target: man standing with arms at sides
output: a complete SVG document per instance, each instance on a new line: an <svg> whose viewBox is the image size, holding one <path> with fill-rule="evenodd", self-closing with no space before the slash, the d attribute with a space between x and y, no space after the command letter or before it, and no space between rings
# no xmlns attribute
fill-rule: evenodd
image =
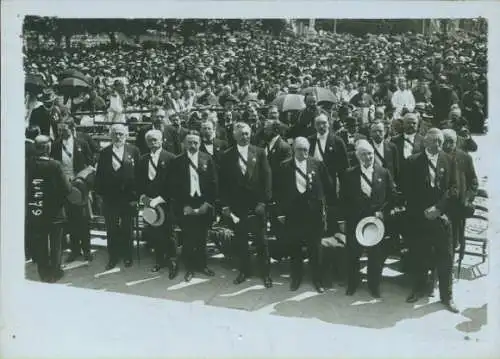
<svg viewBox="0 0 500 359"><path fill-rule="evenodd" d="M197 131L191 129L184 139L185 152L176 158L173 165L173 183L172 187L176 213L182 231L183 249L182 249L186 267L185 281L190 282L196 272L200 272L208 276L215 276L214 272L207 266L206 245L208 230L213 221L215 201L218 195L216 166L211 156L199 151L200 145L200 137Z"/></svg>
<svg viewBox="0 0 500 359"><path fill-rule="evenodd" d="M297 137L294 141L294 157L282 163L280 171L276 172L279 183L276 187L277 191L276 195L280 212L283 216L278 217L285 225L286 239L289 243L291 255L291 282L290 289L295 292L300 286L303 275L303 268L302 246L307 245L312 274L312 281L315 288L320 294L324 292L321 275L321 239L325 225L325 219L326 193L331 191L331 181L323 162L309 156L309 143L305 137Z"/></svg>
<svg viewBox="0 0 500 359"><path fill-rule="evenodd" d="M266 205L270 202L272 195L272 187L271 170L264 150L250 144L251 131L250 126L244 123L236 123L234 127L234 136L237 144L224 153L221 164L221 191L222 215L234 223L236 249L239 260L239 273L234 283L239 284L247 280L251 274L251 261L248 243L248 232L254 232L261 275L266 288L272 287L272 281L270 277L270 264L268 244L265 238L266 224Z"/></svg>
<svg viewBox="0 0 500 359"><path fill-rule="evenodd" d="M457 185L458 195L455 205L451 206L450 213L452 228L454 247L455 251L460 246L465 245L465 240L464 235L466 218L471 216L472 213L466 214L468 208L473 209L472 203L477 193L478 185L478 181L472 158L469 154L457 148L457 135L455 131L451 129L446 129L442 131L444 137L443 150L450 156L457 171Z"/></svg>
<svg viewBox="0 0 500 359"><path fill-rule="evenodd" d="M450 158L442 149L444 138L442 132L436 128L431 128L427 133L424 140L425 150L410 157L407 164L408 175L404 177L408 183L403 187L409 190L405 193L408 214L411 220L413 233L410 245L410 254L413 265L413 280L412 291L406 302L412 303L418 301L425 291L429 268L436 266L439 283L440 299L447 309L455 314L459 312L453 301L452 290L453 250L453 244L451 224L449 219L450 207L455 200L457 193L457 184L456 171Z"/></svg>
<svg viewBox="0 0 500 359"><path fill-rule="evenodd" d="M378 122L374 122L370 127L370 141L374 151L374 160L378 165L387 169L395 183L397 183L399 172L399 160L396 146L392 143L385 140L385 127L382 121Z"/></svg>
<svg viewBox="0 0 500 359"><path fill-rule="evenodd" d="M93 164L93 157L87 142L79 139L74 136L75 123L69 118L58 124L58 137L52 146L51 157L60 162L64 173L70 182L82 170ZM83 251L84 260L88 261L92 260L90 249L90 216L88 203L81 205L73 204L67 201L65 206L68 222L67 228L70 234L71 248L71 253L66 259L67 263L73 262Z"/></svg>
<svg viewBox="0 0 500 359"><path fill-rule="evenodd" d="M345 143L343 142L341 138L329 132L329 124L327 114L321 113L315 119L316 134L308 138L311 145L309 155L322 162L326 167L332 183L332 191L326 194L327 202L327 235L334 235L337 231L337 221L340 214L338 200L338 195L343 176L348 167L348 157Z"/></svg>
<svg viewBox="0 0 500 359"><path fill-rule="evenodd" d="M374 149L367 140L360 140L356 145L356 154L359 165L348 170L345 176L345 181L341 194L342 202L345 207L347 230L348 273L348 284L346 295L350 296L354 294L360 283L360 265L359 260L364 248L357 242L355 234L356 227L363 218L370 216L375 216L381 220L388 215L394 199L395 187L389 171L375 162ZM368 249L368 285L371 295L375 298L380 298L380 280L385 257L383 241Z"/></svg>
<svg viewBox="0 0 500 359"><path fill-rule="evenodd" d="M162 148L162 133L160 130L152 129L145 134L145 140L151 152L142 156L137 167L137 192L139 196L139 201L145 205L153 208L157 206L161 207L166 215L164 222L159 226L149 226L145 225L144 231L144 235L153 242L155 252L156 262L151 272L157 272L164 267L169 267L169 279L175 278L178 272L178 268L176 256L176 246L173 237L173 220L172 203L170 200L175 189L172 187L171 178L173 174L172 166L175 155L163 149Z"/></svg>
<svg viewBox="0 0 500 359"><path fill-rule="evenodd" d="M40 279L45 282L55 282L63 277L64 273L61 267L61 259L63 228L65 220L65 215L63 207L67 196L71 190L71 185L63 172L61 164L55 160L49 158L51 144L49 136L40 135L35 138L35 158L27 164L26 179L27 229L26 235L31 239L35 249L35 256Z"/></svg>
<svg viewBox="0 0 500 359"><path fill-rule="evenodd" d="M110 129L110 135L112 144L102 150L98 162L95 181L95 192L103 198L103 209L107 233L107 243L109 258L106 270L114 269L120 258L124 258L125 267L130 267L132 263L132 218L136 215L137 205L136 180L136 167L140 156L139 151L135 146L125 143L128 136L128 128L122 124L113 124Z"/></svg>

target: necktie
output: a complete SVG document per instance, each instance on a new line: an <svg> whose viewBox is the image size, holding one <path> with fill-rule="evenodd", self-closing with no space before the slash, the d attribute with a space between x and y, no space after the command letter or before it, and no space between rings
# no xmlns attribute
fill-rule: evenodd
<svg viewBox="0 0 500 359"><path fill-rule="evenodd" d="M367 177L365 173L361 172L361 188L364 193L369 197L371 196L372 186L371 180Z"/></svg>
<svg viewBox="0 0 500 359"><path fill-rule="evenodd" d="M295 178L296 176L296 187L299 192L299 193L303 194L306 191L307 187L307 178L305 173L298 167L297 166L295 171L296 173Z"/></svg>
<svg viewBox="0 0 500 359"><path fill-rule="evenodd" d="M430 182L431 186L434 188L436 184L435 182L436 180L436 167L429 158L428 163L429 170Z"/></svg>
<svg viewBox="0 0 500 359"><path fill-rule="evenodd" d="M121 158L120 160L118 156L113 150L112 153L112 166L115 171L118 171L121 167Z"/></svg>
<svg viewBox="0 0 500 359"><path fill-rule="evenodd" d="M157 172L157 168L154 163L152 158L151 156L149 160L148 171L148 176L151 181L156 177Z"/></svg>
<svg viewBox="0 0 500 359"><path fill-rule="evenodd" d="M240 169L243 175L245 175L247 170L247 162L239 151L238 150L239 158L239 163Z"/></svg>

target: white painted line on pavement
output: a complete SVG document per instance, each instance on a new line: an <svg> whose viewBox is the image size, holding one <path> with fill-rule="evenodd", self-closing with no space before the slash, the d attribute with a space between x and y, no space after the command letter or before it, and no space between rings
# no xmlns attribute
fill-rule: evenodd
<svg viewBox="0 0 500 359"><path fill-rule="evenodd" d="M149 278L147 278L140 280L133 281L129 282L126 283L127 286L131 286L142 283L157 279L161 277L160 275L157 276Z"/></svg>
<svg viewBox="0 0 500 359"><path fill-rule="evenodd" d="M200 284L206 282L210 280L211 279L194 278L189 282L182 281L184 282L182 282L167 288L167 291L177 290L194 285Z"/></svg>
<svg viewBox="0 0 500 359"><path fill-rule="evenodd" d="M116 267L114 268L104 272L98 273L93 276L96 278L98 278L105 275L119 272L122 270L118 267Z"/></svg>
<svg viewBox="0 0 500 359"><path fill-rule="evenodd" d="M240 290L236 292L225 294L221 294L218 296L223 297L233 297L247 292L256 290L260 290L265 288L264 285L253 285L255 286L248 287Z"/></svg>
<svg viewBox="0 0 500 359"><path fill-rule="evenodd" d="M365 305L368 304L375 304L381 302L381 299L374 299L376 298L367 301L365 299L364 301L362 300L357 301L351 304L351 306Z"/></svg>
<svg viewBox="0 0 500 359"><path fill-rule="evenodd" d="M69 263L62 266L62 268L64 271L90 265L88 261L74 261L76 262Z"/></svg>
<svg viewBox="0 0 500 359"><path fill-rule="evenodd" d="M307 291L302 293L288 299L285 301L300 301L316 296L320 295L321 294L315 291Z"/></svg>

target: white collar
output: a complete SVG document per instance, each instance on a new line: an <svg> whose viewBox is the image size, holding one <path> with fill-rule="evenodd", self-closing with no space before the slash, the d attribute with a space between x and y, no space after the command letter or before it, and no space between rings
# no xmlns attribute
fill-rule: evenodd
<svg viewBox="0 0 500 359"><path fill-rule="evenodd" d="M364 164L361 164L360 167L362 172L366 174L368 173L372 173L373 171L373 163L371 166L367 168L362 165Z"/></svg>
<svg viewBox="0 0 500 359"><path fill-rule="evenodd" d="M237 148L239 152L244 152L248 151L249 145L243 146L237 145Z"/></svg>
<svg viewBox="0 0 500 359"><path fill-rule="evenodd" d="M405 138L409 139L413 141L416 135L416 133L410 134L406 134L405 132L404 137Z"/></svg>
<svg viewBox="0 0 500 359"><path fill-rule="evenodd" d="M196 153L192 154L189 152L187 152L188 157L194 162L196 163L198 159L198 150Z"/></svg>
<svg viewBox="0 0 500 359"><path fill-rule="evenodd" d="M154 152L150 152L151 157L156 157L160 155L162 149L160 148L158 149Z"/></svg>
<svg viewBox="0 0 500 359"><path fill-rule="evenodd" d="M326 140L328 136L329 132L327 131L326 133L322 135L318 133L317 136L318 139L321 140Z"/></svg>
<svg viewBox="0 0 500 359"><path fill-rule="evenodd" d="M296 166L302 169L306 168L307 163L307 159L306 159L301 162L298 161L297 158L294 158L294 159Z"/></svg>
<svg viewBox="0 0 500 359"><path fill-rule="evenodd" d="M121 152L125 150L124 149L125 145L123 145L119 147L118 147L113 144L112 147L113 151L117 152Z"/></svg>
<svg viewBox="0 0 500 359"><path fill-rule="evenodd" d="M428 159L432 161L437 161L439 154L439 152L433 155L429 153L427 149L425 149L425 152Z"/></svg>

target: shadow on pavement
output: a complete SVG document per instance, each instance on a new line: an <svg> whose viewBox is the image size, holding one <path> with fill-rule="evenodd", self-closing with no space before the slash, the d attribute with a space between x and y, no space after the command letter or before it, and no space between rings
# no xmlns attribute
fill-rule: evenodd
<svg viewBox="0 0 500 359"><path fill-rule="evenodd" d="M471 333L480 331L483 326L487 324L487 303L482 306L477 308L469 308L464 310L461 314L465 317L469 318L469 320L463 322L456 325L456 329L462 332Z"/></svg>

